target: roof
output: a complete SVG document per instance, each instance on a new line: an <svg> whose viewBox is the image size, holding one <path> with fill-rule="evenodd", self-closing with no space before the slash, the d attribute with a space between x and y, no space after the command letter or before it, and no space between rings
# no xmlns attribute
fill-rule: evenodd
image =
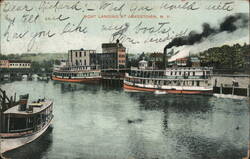
<svg viewBox="0 0 250 159"><path fill-rule="evenodd" d="M19 106L19 105L12 107L8 109L3 113L6 114L12 114L25 115L29 115L38 113L44 110L50 106L53 102L49 100L48 100L44 102L35 103L31 103L26 106L32 105L33 107L33 111L31 112L24 111L20 111L18 110Z"/></svg>
<svg viewBox="0 0 250 159"><path fill-rule="evenodd" d="M176 59L176 61L187 61L189 59L187 58L180 58Z"/></svg>
<svg viewBox="0 0 250 159"><path fill-rule="evenodd" d="M31 63L31 60L8 60L10 64L11 63Z"/></svg>
<svg viewBox="0 0 250 159"><path fill-rule="evenodd" d="M70 51L95 51L97 50L91 49L87 49L89 50L85 49L81 48L82 49L77 49L67 50Z"/></svg>
<svg viewBox="0 0 250 159"><path fill-rule="evenodd" d="M150 56L151 57L163 57L165 55L163 53L157 52L153 52L155 53L151 53Z"/></svg>
<svg viewBox="0 0 250 159"><path fill-rule="evenodd" d="M102 48L106 48L113 47L126 48L120 43L103 43L102 46Z"/></svg>
<svg viewBox="0 0 250 159"><path fill-rule="evenodd" d="M142 61L139 61L139 63L146 63L148 62L144 60L140 60Z"/></svg>

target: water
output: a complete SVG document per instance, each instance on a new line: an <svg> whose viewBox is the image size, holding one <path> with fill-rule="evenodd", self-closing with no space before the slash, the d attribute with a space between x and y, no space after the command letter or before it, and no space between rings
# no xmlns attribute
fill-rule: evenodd
<svg viewBox="0 0 250 159"><path fill-rule="evenodd" d="M53 126L41 137L37 140L29 144L10 152L6 153L5 156L15 159L125 159L239 159L246 156L249 136L249 112L248 101L244 100L219 98L207 96L191 95L155 95L152 93L129 93L119 89L103 88L100 86L92 85L61 83L53 81L46 82L38 81L18 81L16 82L1 84L1 88L7 90L8 94L13 95L15 91L18 95L26 93L30 93L30 99L36 99L40 97L45 97L53 99L54 103L54 116ZM239 126L239 130L235 128Z"/></svg>

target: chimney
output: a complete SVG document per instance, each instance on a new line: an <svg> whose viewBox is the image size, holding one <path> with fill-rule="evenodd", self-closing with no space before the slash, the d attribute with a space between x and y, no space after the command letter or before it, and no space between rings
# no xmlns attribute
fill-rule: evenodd
<svg viewBox="0 0 250 159"><path fill-rule="evenodd" d="M27 105L29 94L24 94L26 95L20 95L19 106L19 111L26 111L27 107Z"/></svg>

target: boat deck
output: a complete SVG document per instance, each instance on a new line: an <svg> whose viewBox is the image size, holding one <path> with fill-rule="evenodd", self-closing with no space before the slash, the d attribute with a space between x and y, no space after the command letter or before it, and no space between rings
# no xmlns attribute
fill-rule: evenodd
<svg viewBox="0 0 250 159"><path fill-rule="evenodd" d="M40 112L44 110L49 107L52 103L52 101L48 100L44 101L46 102L31 103L27 105L30 106L34 107L33 108L33 111L20 111L19 109L19 105L15 106L11 108L10 108L3 113L6 114L13 114L26 115L35 114Z"/></svg>

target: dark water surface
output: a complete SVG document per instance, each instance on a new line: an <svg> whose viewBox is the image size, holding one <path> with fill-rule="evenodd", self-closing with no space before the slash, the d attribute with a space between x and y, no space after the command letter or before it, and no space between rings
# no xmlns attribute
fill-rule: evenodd
<svg viewBox="0 0 250 159"><path fill-rule="evenodd" d="M105 88L100 86L92 85L62 83L50 81L48 83L39 81L18 81L10 83L0 84L1 88L5 89L8 93L13 95L15 91L18 95L26 93L30 93L30 100L45 96L46 97L54 100L54 116L53 126L39 139L29 144L10 152L6 153L5 156L15 159L125 159L233 159L239 159L246 155L249 135L249 111L248 100L225 99L205 96L194 95L155 95L151 93L129 93L122 90ZM239 130L235 128L239 126Z"/></svg>

